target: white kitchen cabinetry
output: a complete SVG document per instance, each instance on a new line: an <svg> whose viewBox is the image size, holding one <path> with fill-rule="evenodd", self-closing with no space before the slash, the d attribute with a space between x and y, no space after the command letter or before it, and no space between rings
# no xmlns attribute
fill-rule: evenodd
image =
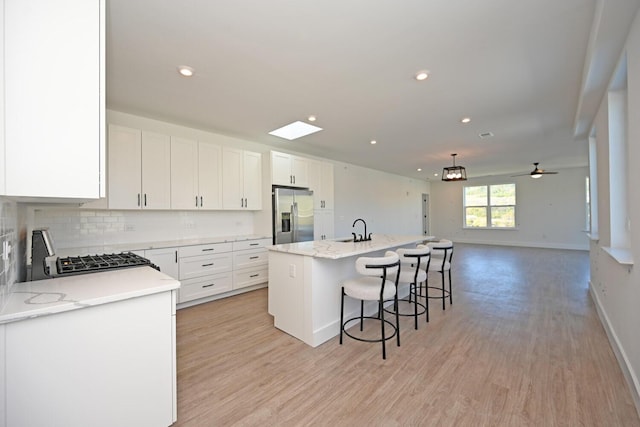
<svg viewBox="0 0 640 427"><path fill-rule="evenodd" d="M258 284L263 283L268 281L268 252L265 247L272 244L271 239L258 239L260 240L238 241L233 243L233 270L234 274L233 281L233 289L239 289Z"/></svg>
<svg viewBox="0 0 640 427"><path fill-rule="evenodd" d="M178 247L170 247L168 248L162 248L145 250L143 256L148 259L154 264L159 267L161 272L166 274L179 281Z"/></svg>
<svg viewBox="0 0 640 427"><path fill-rule="evenodd" d="M171 148L169 136L116 125L109 125L109 176L108 205L110 209L170 209L170 176Z"/></svg>
<svg viewBox="0 0 640 427"><path fill-rule="evenodd" d="M290 154L272 151L271 156L272 185L278 185L309 188L309 177L308 175L309 159L292 155Z"/></svg>
<svg viewBox="0 0 640 427"><path fill-rule="evenodd" d="M221 209L222 185L221 172L221 147L216 145L183 138L171 137L171 209Z"/></svg>
<svg viewBox="0 0 640 427"><path fill-rule="evenodd" d="M173 290L158 293L0 325L4 332L6 354L3 369L6 381L6 411L2 414L7 426L45 426L56 425L69 427L92 426L168 426L176 421L176 397L175 294Z"/></svg>
<svg viewBox="0 0 640 427"><path fill-rule="evenodd" d="M314 193L314 210L326 209L333 210L334 208L334 177L333 164L326 162L311 160L309 162L309 187Z"/></svg>
<svg viewBox="0 0 640 427"><path fill-rule="evenodd" d="M181 303L222 293L232 291L233 260L232 251L233 247L232 243L218 243L216 244L200 245L180 247L178 251L179 269L179 276L181 283L179 302Z"/></svg>
<svg viewBox="0 0 640 427"><path fill-rule="evenodd" d="M260 153L225 147L222 151L222 155L223 209L238 210L262 210L262 158Z"/></svg>
<svg viewBox="0 0 640 427"><path fill-rule="evenodd" d="M67 0L61 3L47 0L0 0L0 22L2 26L0 37L0 96L4 103L0 111L0 168L4 169L0 176L0 195L27 197L70 199L95 199L105 195L104 169L105 67L105 0Z"/></svg>
<svg viewBox="0 0 640 427"><path fill-rule="evenodd" d="M323 240L330 239L334 238L334 211L325 209L314 210L314 240Z"/></svg>

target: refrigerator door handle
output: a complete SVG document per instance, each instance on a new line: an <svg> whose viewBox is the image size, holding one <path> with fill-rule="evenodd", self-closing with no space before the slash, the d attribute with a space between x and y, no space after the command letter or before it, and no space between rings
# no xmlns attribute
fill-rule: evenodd
<svg viewBox="0 0 640 427"><path fill-rule="evenodd" d="M298 211L298 207L297 202L294 202L292 206L291 207L291 224L292 238L292 242L297 242L298 240L298 231L297 227Z"/></svg>

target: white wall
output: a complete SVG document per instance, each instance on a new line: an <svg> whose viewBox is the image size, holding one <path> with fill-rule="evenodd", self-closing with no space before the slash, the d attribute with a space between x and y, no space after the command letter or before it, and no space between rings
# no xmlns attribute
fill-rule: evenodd
<svg viewBox="0 0 640 427"><path fill-rule="evenodd" d="M405 234L418 235L422 234L422 193L429 193L430 183L361 167L342 163L334 163L335 197L335 235L339 237L350 236L352 232L363 233L362 223L358 223L354 230L352 226L355 218L363 218L367 223L367 232L382 234Z"/></svg>
<svg viewBox="0 0 640 427"><path fill-rule="evenodd" d="M640 383L637 378L640 373L640 337L638 333L640 322L640 273L637 267L621 264L602 249L611 245L609 181L608 116L607 95L602 102L594 124L597 149L598 227L598 234L591 243L591 292L623 371L630 385L636 405L640 413ZM632 166L640 161L640 72L640 19L637 14L626 44L627 67L627 96L628 120L627 135L628 189L627 208L631 223L629 252L635 263L640 263L640 223L638 215L640 211L640 193L634 185L637 180L637 169Z"/></svg>
<svg viewBox="0 0 640 427"><path fill-rule="evenodd" d="M586 231L586 203L585 180L588 175L588 167L582 168L559 169L557 175L545 175L538 179L533 179L528 176L515 177L507 176L496 176L471 179L467 181L453 182L438 181L431 184L431 234L459 242L587 250L589 246ZM476 185L499 184L516 183L516 230L507 230L463 229L463 186Z"/></svg>

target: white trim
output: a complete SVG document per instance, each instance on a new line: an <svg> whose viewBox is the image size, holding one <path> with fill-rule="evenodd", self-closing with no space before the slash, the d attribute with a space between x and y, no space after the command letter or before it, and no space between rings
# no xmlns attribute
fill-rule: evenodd
<svg viewBox="0 0 640 427"><path fill-rule="evenodd" d="M617 336L601 303L598 294L591 281L589 281L589 287L590 293L599 317L621 369L629 387L631 395L638 413L640 416L640 383Z"/></svg>
<svg viewBox="0 0 640 427"><path fill-rule="evenodd" d="M633 255L630 249L624 248L602 247L602 249L621 265L626 265L633 266L634 264Z"/></svg>

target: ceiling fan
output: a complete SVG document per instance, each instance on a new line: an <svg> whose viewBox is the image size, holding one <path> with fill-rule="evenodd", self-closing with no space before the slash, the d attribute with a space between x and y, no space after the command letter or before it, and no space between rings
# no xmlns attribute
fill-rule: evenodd
<svg viewBox="0 0 640 427"><path fill-rule="evenodd" d="M534 169L532 172L523 174L515 175L511 177L524 176L528 175L532 178L540 178L542 175L547 174L556 174L559 172L553 171L546 171L538 167L539 163L538 162L534 162Z"/></svg>

